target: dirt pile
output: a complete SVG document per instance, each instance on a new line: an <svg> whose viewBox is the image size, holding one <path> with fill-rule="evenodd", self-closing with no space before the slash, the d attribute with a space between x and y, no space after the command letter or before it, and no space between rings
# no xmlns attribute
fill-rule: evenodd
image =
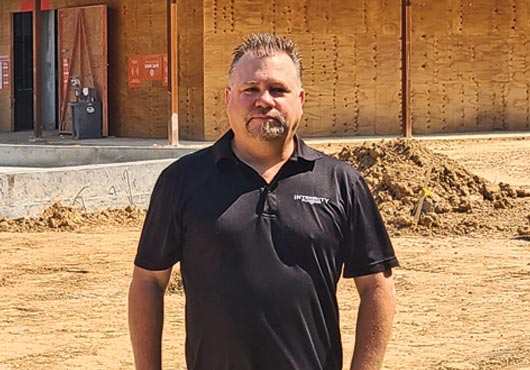
<svg viewBox="0 0 530 370"><path fill-rule="evenodd" d="M398 235L407 233L464 235L478 232L485 233L498 231L515 233L523 228L526 221L520 212L528 211L528 202L521 199L530 196L530 189L516 188L505 183L494 184L472 173L456 162L441 154L434 153L416 140L396 139L353 146L347 146L334 156L360 170L370 187L391 232ZM424 201L422 205L420 200L423 195ZM421 210L416 215L416 211L420 206Z"/></svg>
<svg viewBox="0 0 530 370"><path fill-rule="evenodd" d="M132 206L128 206L122 209L107 210L89 213L82 212L73 206L64 206L57 202L43 212L40 217L32 218L26 217L12 220L4 218L0 216L0 232L32 232L55 231L75 231L83 228L95 226L141 226L145 217L145 210Z"/></svg>
<svg viewBox="0 0 530 370"><path fill-rule="evenodd" d="M334 156L357 168L362 172L374 195L391 233L395 235L412 234L423 234L459 235L500 233L508 235L530 236L530 189L515 187L504 183L494 184L470 172L463 166L444 155L435 153L416 140L395 139L344 147ZM120 209L89 213L81 211L77 208L56 203L42 213L41 217L10 220L0 217L0 232L74 231L97 226L141 226L145 217L145 210L130 206ZM422 196L425 200L420 206Z"/></svg>

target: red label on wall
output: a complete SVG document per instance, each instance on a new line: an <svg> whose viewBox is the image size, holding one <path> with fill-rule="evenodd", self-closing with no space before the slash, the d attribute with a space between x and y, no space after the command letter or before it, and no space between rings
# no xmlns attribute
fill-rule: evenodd
<svg viewBox="0 0 530 370"><path fill-rule="evenodd" d="M141 87L140 70L140 61L141 57L135 56L129 56L128 59L128 84L130 88L134 88Z"/></svg>
<svg viewBox="0 0 530 370"><path fill-rule="evenodd" d="M66 93L68 87L69 79L69 59L65 58L63 58L62 60L62 64L63 84L63 93Z"/></svg>
<svg viewBox="0 0 530 370"><path fill-rule="evenodd" d="M163 80L162 67L162 55L149 55L147 56L143 56L143 67L140 72L143 80Z"/></svg>
<svg viewBox="0 0 530 370"><path fill-rule="evenodd" d="M9 57L7 56L0 56L0 90L8 90L9 88L10 66L9 61Z"/></svg>
<svg viewBox="0 0 530 370"><path fill-rule="evenodd" d="M128 84L130 88L136 88L141 87L141 81L162 81L164 86L168 86L168 61L167 54L155 54L157 55L135 56L128 56Z"/></svg>

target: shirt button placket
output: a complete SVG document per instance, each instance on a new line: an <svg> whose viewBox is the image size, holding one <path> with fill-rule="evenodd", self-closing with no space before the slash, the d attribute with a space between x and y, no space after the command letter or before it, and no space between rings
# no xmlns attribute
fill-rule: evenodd
<svg viewBox="0 0 530 370"><path fill-rule="evenodd" d="M264 190L265 192L264 197L265 195L264 204L264 213L270 216L275 216L276 214L277 208L277 204L275 191L271 189L271 186L266 186Z"/></svg>

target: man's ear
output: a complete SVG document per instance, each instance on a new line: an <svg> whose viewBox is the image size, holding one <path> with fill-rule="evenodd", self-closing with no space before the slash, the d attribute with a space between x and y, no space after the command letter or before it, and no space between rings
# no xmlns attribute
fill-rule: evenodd
<svg viewBox="0 0 530 370"><path fill-rule="evenodd" d="M225 89L225 103L228 104L231 96L231 90L230 86L227 86Z"/></svg>
<svg viewBox="0 0 530 370"><path fill-rule="evenodd" d="M305 101L305 91L304 89L300 89L298 96L299 96L300 101L301 105L303 105Z"/></svg>

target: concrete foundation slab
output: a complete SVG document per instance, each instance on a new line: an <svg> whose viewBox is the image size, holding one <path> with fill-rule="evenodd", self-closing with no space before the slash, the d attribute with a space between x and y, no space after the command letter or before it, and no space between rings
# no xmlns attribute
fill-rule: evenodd
<svg viewBox="0 0 530 370"><path fill-rule="evenodd" d="M118 208L130 205L147 208L152 189L161 171L176 159L161 160L79 166L56 168L21 170L9 173L0 173L0 215L9 218L16 218L40 215L44 209L59 201L64 205L73 205L88 211L93 211L111 208Z"/></svg>
<svg viewBox="0 0 530 370"><path fill-rule="evenodd" d="M27 144L27 134L14 133L13 135L0 135L0 216L11 218L37 216L45 209L58 201L65 205L74 205L89 211L124 207L131 204L140 207L147 208L152 189L161 171L180 157L211 144L212 143L187 143L176 146L162 145L149 140L108 138L96 140L83 140L81 145L70 139L60 146L57 136L49 137L47 143ZM457 140L511 137L530 137L529 131L504 135L459 135L414 137L420 140ZM380 137L355 137L353 138L314 138L306 140L310 145L349 144L384 139ZM2 140L8 136L7 144Z"/></svg>
<svg viewBox="0 0 530 370"><path fill-rule="evenodd" d="M149 160L178 158L183 155L193 152L197 149L191 148L164 147L156 148L133 146L90 146L58 145L22 145L0 144L0 167L39 167L48 168L103 164L104 163L113 163L132 162Z"/></svg>

